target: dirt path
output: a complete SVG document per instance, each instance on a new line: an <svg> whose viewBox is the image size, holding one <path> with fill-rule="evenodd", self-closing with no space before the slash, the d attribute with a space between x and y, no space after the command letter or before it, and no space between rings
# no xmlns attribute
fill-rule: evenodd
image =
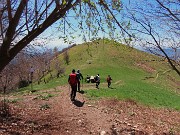
<svg viewBox="0 0 180 135"><path fill-rule="evenodd" d="M49 90L45 92L47 93L56 95L47 100L43 100L35 94L23 95L21 100L14 104L10 104L12 109L11 110L12 116L5 120L1 118L0 130L0 134L5 135L68 135L110 135L143 135L147 134L157 135L155 134L174 135L172 134L178 135L180 132L180 112L164 109L155 109L147 107L142 106L133 101L122 101L102 99L97 101L89 100L82 93L77 93L76 101L72 103L69 98L70 91L68 86L63 86L55 88L57 90Z"/></svg>

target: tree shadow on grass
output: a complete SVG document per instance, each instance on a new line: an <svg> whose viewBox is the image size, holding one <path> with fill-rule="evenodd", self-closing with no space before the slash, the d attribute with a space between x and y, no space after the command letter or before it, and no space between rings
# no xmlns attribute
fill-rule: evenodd
<svg viewBox="0 0 180 135"><path fill-rule="evenodd" d="M85 102L85 101L82 102L78 100L74 100L76 101L72 101L74 102L72 103L78 107L83 107L83 106Z"/></svg>

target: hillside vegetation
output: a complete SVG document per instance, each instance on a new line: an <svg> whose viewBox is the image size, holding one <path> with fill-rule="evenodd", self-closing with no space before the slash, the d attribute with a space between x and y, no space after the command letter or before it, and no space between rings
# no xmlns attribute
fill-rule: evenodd
<svg viewBox="0 0 180 135"><path fill-rule="evenodd" d="M114 98L122 100L133 100L142 104L159 107L163 107L172 108L179 110L180 108L180 80L178 75L172 70L167 62L162 58L132 48L106 39L102 40L97 40L91 43L87 43L79 45L73 47L68 50L69 58L69 64L67 65L63 59L64 55L63 53L58 56L59 61L66 70L64 76L52 80L46 84L42 84L33 86L35 90L53 88L59 85L63 85L67 83L68 74L74 69L80 69L85 79L87 74L96 76L99 72L101 80L100 89L96 89L94 84L86 84L83 79L83 89L88 97L92 99L101 98ZM111 74L112 80L112 88L107 88L106 77ZM52 69L54 69L53 62L52 63ZM55 73L55 70L52 71ZM47 78L49 77L47 74Z"/></svg>

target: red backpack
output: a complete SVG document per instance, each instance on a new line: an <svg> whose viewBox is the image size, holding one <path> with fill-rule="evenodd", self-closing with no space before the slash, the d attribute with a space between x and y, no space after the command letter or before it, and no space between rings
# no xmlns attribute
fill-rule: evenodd
<svg viewBox="0 0 180 135"><path fill-rule="evenodd" d="M111 77L107 77L107 82L110 82L112 80Z"/></svg>
<svg viewBox="0 0 180 135"><path fill-rule="evenodd" d="M77 85L77 78L76 74L71 73L69 76L70 77L69 84L72 85Z"/></svg>

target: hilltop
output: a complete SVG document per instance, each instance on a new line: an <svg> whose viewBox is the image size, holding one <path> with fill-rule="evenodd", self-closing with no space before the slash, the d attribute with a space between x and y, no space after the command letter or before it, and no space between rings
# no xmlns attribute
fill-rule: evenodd
<svg viewBox="0 0 180 135"><path fill-rule="evenodd" d="M101 77L101 82L106 82L106 78L109 73L113 78L113 82L123 81L129 84L131 81L139 83L143 83L153 85L158 85L163 86L167 89L174 91L179 92L180 86L180 82L179 77L171 68L167 62L163 57L159 57L136 49L107 39L102 40L95 40L94 42L90 42L79 45L73 47L68 50L69 58L69 65L65 64L63 58L64 52L58 58L60 63L64 66L66 71L65 76L69 74L73 68L81 70L84 76L89 75L95 75L99 73Z"/></svg>

